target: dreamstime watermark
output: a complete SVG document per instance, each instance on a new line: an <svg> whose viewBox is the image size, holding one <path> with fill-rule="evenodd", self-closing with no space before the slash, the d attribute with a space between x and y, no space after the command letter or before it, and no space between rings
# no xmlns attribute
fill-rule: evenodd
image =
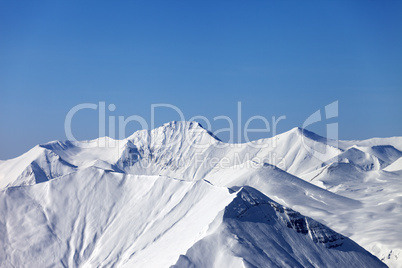
<svg viewBox="0 0 402 268"><path fill-rule="evenodd" d="M121 164L125 166L131 166L138 162L146 168L152 168L151 164L156 156L151 147L159 149L168 148L167 154L178 144L182 149L189 145L194 151L194 158L182 158L178 155L172 155L169 163L165 163L167 168L178 169L186 165L185 161L190 161L198 166L206 164L212 167L220 168L247 165L251 166L272 165L277 166L283 169L287 169L286 163L293 160L285 158L287 154L276 150L276 146L289 146L277 134L277 126L281 121L286 119L286 115L273 116L269 119L260 115L252 116L244 120L242 110L242 102L237 103L237 115L234 119L226 115L215 116L212 121L203 115L197 115L187 119L181 109L175 105L164 103L152 104L150 112L150 122L138 115L132 115L127 117L110 114L116 110L116 106L102 101L98 103L85 103L79 104L70 109L66 116L64 126L67 139L82 147L108 147L121 149ZM301 131L301 144L308 154L324 162L328 159L328 152L337 147L338 131L338 123L327 124L327 139L323 142L314 142L314 138L310 132L305 132L304 128L323 121L320 110L317 110L304 121ZM83 110L97 110L99 139L95 140L96 145L86 142L78 142L73 133L72 124L75 115ZM156 129L157 109L169 109L177 114L181 120L165 124L163 128ZM125 136L127 126L133 123L139 124L143 131L129 141ZM325 119L336 118L338 114L338 100L325 106ZM255 141L250 140L250 133L260 133L268 138ZM228 127L212 130L212 122L224 123ZM222 142L213 137L218 137L225 132L229 137L228 142ZM219 151L215 156L204 152L212 146ZM264 127L258 128L253 128L249 126L258 121ZM230 147L233 152L230 157L225 154ZM201 128L197 122L201 122L205 126ZM117 138L117 139L106 138L107 136Z"/></svg>

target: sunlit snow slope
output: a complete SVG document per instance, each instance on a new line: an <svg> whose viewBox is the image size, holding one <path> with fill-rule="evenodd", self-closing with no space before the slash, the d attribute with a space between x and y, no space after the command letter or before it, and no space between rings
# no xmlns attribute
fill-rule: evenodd
<svg viewBox="0 0 402 268"><path fill-rule="evenodd" d="M334 267L375 267L383 265L364 248L392 267L402 267L402 236L400 231L402 196L402 138L398 137L360 141L330 141L306 130L296 128L272 138L244 144L225 144L195 122L171 122L151 131L142 130L121 141L105 138L82 142L57 141L39 145L17 158L0 162L0 267L89 266L166 267L171 265L201 267L275 267L325 266Z"/></svg>

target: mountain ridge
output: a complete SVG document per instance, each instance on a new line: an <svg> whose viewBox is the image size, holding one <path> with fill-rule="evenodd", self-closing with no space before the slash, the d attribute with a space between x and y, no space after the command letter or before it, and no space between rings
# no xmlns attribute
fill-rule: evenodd
<svg viewBox="0 0 402 268"><path fill-rule="evenodd" d="M121 176L161 176L189 182L206 181L216 186L232 189L249 186L254 187L277 202L287 206L327 225L334 230L350 237L365 248L394 267L401 267L397 257L401 256L402 244L397 240L400 236L394 227L401 221L401 212L402 200L397 196L402 188L398 166L401 152L398 148L402 137L364 140L356 142L348 141L339 141L339 148L327 145L327 139L297 127L271 138L240 144L230 144L220 141L198 123L186 122L170 122L156 129L137 131L127 138L119 141L105 137L84 142L54 141L36 146L20 157L0 162L0 189L4 192L10 187L20 186L29 187L49 182L58 178L74 177L89 169L102 171ZM320 155L315 155L310 151L316 149L320 151ZM378 226L387 226L386 230ZM394 239L389 239L390 233ZM367 238L366 233L372 234Z"/></svg>
<svg viewBox="0 0 402 268"><path fill-rule="evenodd" d="M173 267L209 267L214 264L222 266L229 264L238 263L244 267L293 267L324 266L328 267L355 266L386 267L383 263L379 262L374 256L361 260L358 255L365 252L358 249L353 253L356 263L351 264L350 260L341 259L343 254L324 256L326 251L321 250L319 257L313 253L314 249L322 246L336 252L354 248L354 242L336 233L317 222L275 202L251 187L242 187L236 194L235 198L225 209L221 225L207 236L197 242L185 254L180 256L177 262ZM295 240L300 237L305 238L305 242L310 241L309 246L310 252L306 252L304 248L295 246L290 241ZM265 233L274 233L270 229L279 229L278 236L265 237ZM328 263L321 259L325 258L331 259ZM287 247L291 247L292 249L283 250ZM264 240L258 238L264 236ZM216 244L222 245L218 248ZM284 257L285 253L290 255Z"/></svg>

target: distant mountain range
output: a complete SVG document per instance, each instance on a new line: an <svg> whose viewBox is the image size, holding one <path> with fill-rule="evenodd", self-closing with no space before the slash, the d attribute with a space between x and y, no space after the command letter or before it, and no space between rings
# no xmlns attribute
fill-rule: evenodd
<svg viewBox="0 0 402 268"><path fill-rule="evenodd" d="M281 267L402 267L402 234L400 230L402 219L402 137L376 138L360 141L330 141L304 129L296 128L271 138L242 144L226 144L195 122L171 122L156 129L138 131L123 141L105 137L83 142L56 141L36 146L20 157L0 162L0 267Z"/></svg>

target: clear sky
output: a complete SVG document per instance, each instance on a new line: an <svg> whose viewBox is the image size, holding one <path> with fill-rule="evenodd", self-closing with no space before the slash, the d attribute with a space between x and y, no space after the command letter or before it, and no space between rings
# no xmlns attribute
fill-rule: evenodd
<svg viewBox="0 0 402 268"><path fill-rule="evenodd" d="M341 139L358 139L402 135L402 1L282 1L264 0L242 1L98 1L26 1L0 0L0 160L17 156L39 143L65 138L64 123L67 112L74 106L83 102L115 104L116 110L106 116L121 116L140 115L149 121L151 104L168 103L176 106L182 110L187 120L196 115L202 115L212 121L215 116L226 115L236 120L237 102L241 100L243 119L257 114L269 118L285 115L286 119L277 124L279 133L301 125L309 115L333 101L339 100L339 134ZM73 131L78 139L92 139L98 136L97 111L85 110L74 116ZM157 112L157 124L180 119L173 110L160 108ZM228 126L222 121L212 125L213 130ZM310 129L324 135L325 126ZM139 128L134 122L127 130L127 134ZM254 138L271 136L263 133Z"/></svg>

